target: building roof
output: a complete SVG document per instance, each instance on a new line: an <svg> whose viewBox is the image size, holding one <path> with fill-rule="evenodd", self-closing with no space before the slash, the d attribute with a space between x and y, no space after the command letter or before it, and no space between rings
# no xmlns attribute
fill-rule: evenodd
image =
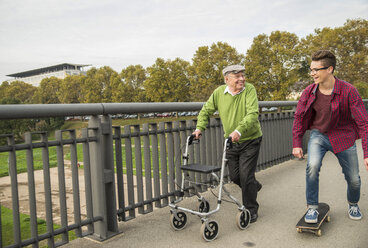
<svg viewBox="0 0 368 248"><path fill-rule="evenodd" d="M51 72L60 71L67 69L80 70L81 68L87 66L91 66L89 65L78 64L62 63L64 64L60 64L47 67L40 68L22 72L7 75L5 76L13 77L22 78Z"/></svg>

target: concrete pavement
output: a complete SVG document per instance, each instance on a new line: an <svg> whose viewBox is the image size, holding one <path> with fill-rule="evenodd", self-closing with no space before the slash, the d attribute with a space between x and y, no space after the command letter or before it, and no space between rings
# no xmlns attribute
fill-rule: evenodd
<svg viewBox="0 0 368 248"><path fill-rule="evenodd" d="M219 234L216 240L209 242L204 241L200 232L201 220L196 216L188 214L188 222L186 228L180 231L174 231L170 225L170 218L169 207L158 209L147 215L139 216L135 219L127 222L122 222L118 225L122 233L102 243L88 238L82 238L72 241L63 247L81 248L86 247L90 248L107 247L148 247L152 248L159 247L235 247L280 248L298 247L368 248L368 173L364 167L360 140L357 144L360 163L360 174L362 181L360 207L363 214L363 219L359 221L350 220L347 213L348 207L346 196L346 183L336 157L331 153L326 154L321 171L320 180L320 201L328 203L331 209L331 222L322 224L322 236L318 237L311 233L297 233L295 226L306 210L305 199L305 171L306 161L289 161L257 173L257 178L263 185L258 198L260 205L258 222L250 225L246 230L240 230L236 224L237 206L231 203L223 202L220 211L210 217L219 223ZM197 205L196 197L184 199L181 206L195 209ZM228 184L227 187L234 196L241 200L240 189L235 184ZM213 196L211 192L205 192L205 197L209 200L211 208L215 207L217 198ZM217 188L213 192L218 193Z"/></svg>

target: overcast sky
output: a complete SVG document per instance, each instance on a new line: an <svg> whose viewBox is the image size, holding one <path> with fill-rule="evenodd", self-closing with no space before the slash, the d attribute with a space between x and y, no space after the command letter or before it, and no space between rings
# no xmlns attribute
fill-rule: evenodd
<svg viewBox="0 0 368 248"><path fill-rule="evenodd" d="M301 38L312 33L318 28L343 26L347 19L368 18L368 0L267 0L263 1L249 0L103 0L0 0L0 83L10 78L5 75L62 63L90 64L95 67L109 66L118 72L130 65L140 64L145 67L153 65L158 57L174 60L177 56L190 62L199 46L208 46L219 41L225 42L236 48L238 52L245 54L256 36L263 33L268 35L277 30L295 33Z"/></svg>

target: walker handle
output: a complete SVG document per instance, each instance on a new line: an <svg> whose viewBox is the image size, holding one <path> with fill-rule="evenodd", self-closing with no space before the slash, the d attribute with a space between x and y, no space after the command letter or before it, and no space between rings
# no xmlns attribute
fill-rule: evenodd
<svg viewBox="0 0 368 248"><path fill-rule="evenodd" d="M193 134L189 136L188 145L191 145L192 144L195 137L195 134L194 136Z"/></svg>
<svg viewBox="0 0 368 248"><path fill-rule="evenodd" d="M195 139L195 135L193 134L189 136L188 145L190 145L194 143L198 144L199 143L199 139ZM198 135L201 136L202 136L202 134Z"/></svg>
<svg viewBox="0 0 368 248"><path fill-rule="evenodd" d="M233 146L232 137L228 137L227 140L227 144L226 142L227 149L231 149Z"/></svg>

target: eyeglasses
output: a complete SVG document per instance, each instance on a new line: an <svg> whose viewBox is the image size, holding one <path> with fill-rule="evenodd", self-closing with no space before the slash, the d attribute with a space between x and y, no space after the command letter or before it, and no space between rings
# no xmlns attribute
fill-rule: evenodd
<svg viewBox="0 0 368 248"><path fill-rule="evenodd" d="M325 67L319 68L312 68L314 69L310 68L308 69L311 71L308 71L312 74L314 74L321 70L324 70L329 68L329 66Z"/></svg>

